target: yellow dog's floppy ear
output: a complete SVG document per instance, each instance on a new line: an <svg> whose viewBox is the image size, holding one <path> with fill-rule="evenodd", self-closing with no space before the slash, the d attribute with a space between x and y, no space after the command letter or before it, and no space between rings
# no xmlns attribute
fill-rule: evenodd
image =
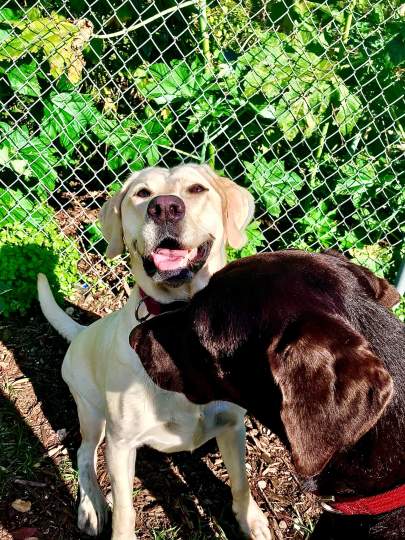
<svg viewBox="0 0 405 540"><path fill-rule="evenodd" d="M124 249L123 232L122 226L121 209L122 202L126 194L131 183L135 180L139 173L133 173L124 184L119 192L105 202L100 211L99 218L103 235L108 244L106 252L106 256L109 258L113 258L123 253Z"/></svg>
<svg viewBox="0 0 405 540"><path fill-rule="evenodd" d="M247 226L253 218L255 208L254 205L254 199L250 192L229 179L218 175L209 167L206 164L205 168L217 188L222 200L225 230L228 244L235 249L240 249L246 244L247 240L245 231Z"/></svg>

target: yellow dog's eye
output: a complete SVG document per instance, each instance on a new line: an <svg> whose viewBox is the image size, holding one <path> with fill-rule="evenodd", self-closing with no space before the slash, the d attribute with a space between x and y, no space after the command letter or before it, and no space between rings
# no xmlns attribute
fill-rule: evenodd
<svg viewBox="0 0 405 540"><path fill-rule="evenodd" d="M204 191L208 191L208 189L203 186L199 184L195 184L188 188L188 192L193 194L197 194L202 192Z"/></svg>
<svg viewBox="0 0 405 540"><path fill-rule="evenodd" d="M145 188L143 188L139 190L136 195L139 197L143 198L147 198L151 196L151 191Z"/></svg>

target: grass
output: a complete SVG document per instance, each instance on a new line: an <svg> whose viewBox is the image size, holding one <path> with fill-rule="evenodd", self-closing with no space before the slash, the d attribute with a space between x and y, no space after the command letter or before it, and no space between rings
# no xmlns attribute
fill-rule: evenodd
<svg viewBox="0 0 405 540"><path fill-rule="evenodd" d="M42 446L22 419L10 401L3 397L0 409L0 497L5 492L12 481L17 477L21 476L27 479L35 477L36 469L36 465L42 456L43 450Z"/></svg>
<svg viewBox="0 0 405 540"><path fill-rule="evenodd" d="M293 513L294 529L301 535L303 539L307 540L310 536L314 530L315 524L311 519L307 518L306 522L303 517L300 513L296 505L293 509Z"/></svg>
<svg viewBox="0 0 405 540"><path fill-rule="evenodd" d="M155 540L177 540L180 538L179 535L180 529L176 527L174 527L164 530L153 530L151 531L152 539Z"/></svg>
<svg viewBox="0 0 405 540"><path fill-rule="evenodd" d="M163 530L157 529L151 531L151 536L152 540L183 540L185 536L182 536L181 529L177 527L172 528L164 529ZM187 540L212 540L212 536L208 537L202 532L197 531L192 534L187 533ZM215 538L219 540L228 540L225 534L218 525L218 531L215 535Z"/></svg>
<svg viewBox="0 0 405 540"><path fill-rule="evenodd" d="M58 467L60 476L63 481L68 484L73 496L76 497L78 490L78 471L73 466L71 461L67 456L58 463Z"/></svg>

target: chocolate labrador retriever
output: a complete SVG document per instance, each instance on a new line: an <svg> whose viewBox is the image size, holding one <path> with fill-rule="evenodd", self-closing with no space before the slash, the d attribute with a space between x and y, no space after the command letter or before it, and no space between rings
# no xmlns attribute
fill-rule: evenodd
<svg viewBox="0 0 405 540"><path fill-rule="evenodd" d="M280 437L291 450L296 468L307 490L332 499L313 532L311 539L405 539L405 325L387 309L398 301L399 295L389 283L336 253L313 254L292 250L254 256L234 262L214 275L206 288L197 294L186 308L156 318L134 329L130 335L130 343L153 381L165 389L181 393L196 404L226 399L246 408Z"/></svg>

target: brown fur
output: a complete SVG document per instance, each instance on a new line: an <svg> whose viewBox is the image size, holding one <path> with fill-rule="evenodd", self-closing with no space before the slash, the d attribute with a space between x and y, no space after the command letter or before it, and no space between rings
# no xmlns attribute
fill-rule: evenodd
<svg viewBox="0 0 405 540"><path fill-rule="evenodd" d="M269 349L269 359L273 375L282 392L283 400L281 415L291 447L297 471L303 476L311 476L320 472L336 451L351 445L372 427L381 415L392 394L392 380L379 358L372 353L366 340L340 317L324 315L320 316L312 315L311 319L297 325L294 338L279 352L271 345Z"/></svg>
<svg viewBox="0 0 405 540"><path fill-rule="evenodd" d="M217 399L230 400L246 408L280 436L291 449L296 467L310 490L325 495L372 495L405 481L405 367L403 361L405 326L385 308L398 301L398 294L390 284L363 268L334 253L312 254L292 250L247 258L233 263L213 276L207 287L196 295L186 309L158 317L131 332L130 341L152 379L163 388L183 393L198 404ZM367 534L358 538L393 538L386 524L382 527L356 516L352 520L353 527L360 518ZM324 532L315 538L339 538L331 533L329 520ZM405 517L399 512L398 521L405 538Z"/></svg>

